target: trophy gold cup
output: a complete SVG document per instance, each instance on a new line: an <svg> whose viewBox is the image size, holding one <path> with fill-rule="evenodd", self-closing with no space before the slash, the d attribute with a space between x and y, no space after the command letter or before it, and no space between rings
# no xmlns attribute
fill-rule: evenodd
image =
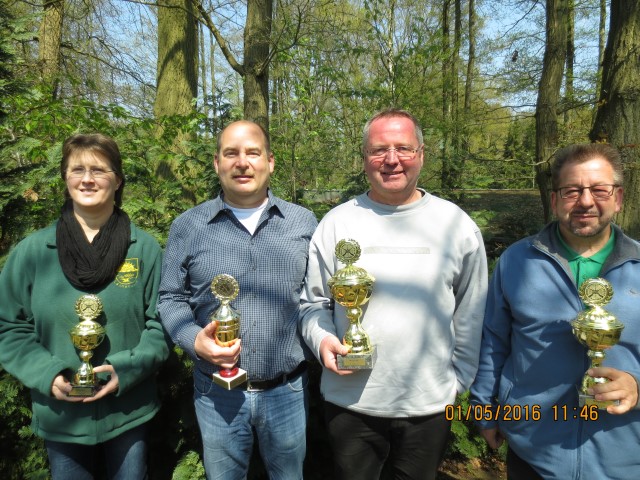
<svg viewBox="0 0 640 480"><path fill-rule="evenodd" d="M613 288L609 282L601 278L592 278L584 282L579 289L580 298L589 308L583 311L571 322L573 334L578 341L588 349L587 355L591 360L591 368L600 366L605 357L605 350L617 344L620 338L624 325L611 314L602 308L613 298ZM585 374L579 388L579 405L595 406L599 409L606 409L607 405L618 404L618 401L596 401L593 395L587 394L587 389L594 385L609 382L606 377L591 377Z"/></svg>
<svg viewBox="0 0 640 480"><path fill-rule="evenodd" d="M90 361L93 355L93 350L103 341L105 334L105 329L94 320L99 317L102 312L103 306L98 296L92 294L88 294L80 297L75 304L75 310L81 320L69 333L73 344L76 349L80 350L79 356L82 362L80 366L75 373L71 382L72 388L68 396L77 397L91 397L98 391L98 384L97 379Z"/></svg>
<svg viewBox="0 0 640 480"><path fill-rule="evenodd" d="M361 306L367 303L371 296L375 279L365 269L352 265L360 258L361 250L359 245L354 239L343 239L336 244L335 251L337 259L346 264L344 268L338 270L328 282L329 289L334 300L345 308L347 318L350 322L342 340L343 344L349 348L349 353L343 356L339 355L337 359L337 364L339 369L353 370L372 369L376 358L376 348L371 343L370 337L361 326L360 321L362 314Z"/></svg>
<svg viewBox="0 0 640 480"><path fill-rule="evenodd" d="M210 317L210 321L217 321L217 327L215 335L215 342L220 346L224 347L233 345L239 337L241 315L229 303L236 298L239 292L239 287L238 283L233 276L226 274L221 274L214 277L211 283L211 290L215 297L220 301L220 305L213 313ZM213 374L213 381L220 386L228 390L230 390L246 382L247 380L247 372L236 365L232 368L221 368L218 372Z"/></svg>

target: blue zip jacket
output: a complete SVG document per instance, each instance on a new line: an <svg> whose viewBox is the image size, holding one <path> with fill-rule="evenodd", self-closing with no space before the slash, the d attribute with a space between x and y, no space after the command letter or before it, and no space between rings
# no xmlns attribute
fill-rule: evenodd
<svg viewBox="0 0 640 480"><path fill-rule="evenodd" d="M570 322L584 309L568 263L560 254L563 250L556 235L557 223L550 223L538 234L515 243L502 254L491 280L485 316L479 369L471 390L472 416L481 428L499 427L515 453L537 470L546 479L570 479L591 480L640 478L640 412L637 408L623 415L612 415L603 410L592 411L579 408L577 387L590 364L585 348L573 337ZM627 372L640 379L640 244L625 235L614 225L616 232L614 249L606 261L600 275L613 285L614 297L604 308L625 325L619 344L607 350L604 365Z"/></svg>

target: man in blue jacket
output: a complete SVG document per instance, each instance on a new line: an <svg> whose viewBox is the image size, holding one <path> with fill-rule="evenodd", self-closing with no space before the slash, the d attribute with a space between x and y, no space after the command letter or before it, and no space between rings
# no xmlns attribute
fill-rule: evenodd
<svg viewBox="0 0 640 480"><path fill-rule="evenodd" d="M640 368L640 245L611 223L614 215L621 210L623 201L623 176L621 158L615 148L602 144L568 146L559 152L552 167L552 209L557 219L536 235L515 243L502 255L491 280L485 316L479 370L471 391L474 412L482 410L481 433L492 448L498 448L505 439L508 443L507 466L509 479L619 479L640 478L640 412L637 408ZM625 324L619 343L608 350L602 367L591 368L586 349L572 335L571 322L585 308L577 290L586 279L600 276L613 284L614 296L604 309ZM606 377L609 381L589 388L597 401L618 401L602 410L580 406L577 389L586 370L591 377Z"/></svg>

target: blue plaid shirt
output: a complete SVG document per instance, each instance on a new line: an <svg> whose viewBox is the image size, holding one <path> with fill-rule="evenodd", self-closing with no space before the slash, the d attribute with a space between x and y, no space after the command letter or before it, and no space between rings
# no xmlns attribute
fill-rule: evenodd
<svg viewBox="0 0 640 480"><path fill-rule="evenodd" d="M267 204L261 216L255 233L251 235L224 204L221 197L203 203L185 212L175 219L171 227L163 264L158 309L164 326L175 343L196 360L196 366L206 373L216 372L218 367L197 357L194 347L196 335L209 321L209 317L220 304L209 289L212 279L219 274L230 274L238 281L240 288L239 296L230 304L241 313L241 328L242 348L239 364L253 380L269 380L290 372L306 357L311 357L298 331L299 299L306 271L309 241L318 223L312 212L276 197L269 191Z"/></svg>

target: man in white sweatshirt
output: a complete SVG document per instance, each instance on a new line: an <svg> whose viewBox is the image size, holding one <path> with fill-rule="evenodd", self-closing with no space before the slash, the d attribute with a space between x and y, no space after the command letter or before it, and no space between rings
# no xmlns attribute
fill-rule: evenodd
<svg viewBox="0 0 640 480"><path fill-rule="evenodd" d="M300 327L304 339L323 365L321 388L325 401L325 418L332 445L337 479L368 480L378 478L386 463L396 478L434 478L449 434L450 423L445 417L445 407L455 401L455 397L469 388L477 369L487 283L487 263L481 232L472 220L456 205L436 197L416 186L423 163L423 139L420 125L413 115L405 111L393 109L379 112L365 125L363 139L364 169L370 185L369 191L333 209L322 220L311 241L306 285L303 291ZM344 308L332 300L327 282L344 265L337 260L334 251L337 241L354 238L363 251L357 264L376 278L371 299L363 308L362 324L377 349L377 358L372 370L339 370L336 358L349 350L341 341L349 323Z"/></svg>

